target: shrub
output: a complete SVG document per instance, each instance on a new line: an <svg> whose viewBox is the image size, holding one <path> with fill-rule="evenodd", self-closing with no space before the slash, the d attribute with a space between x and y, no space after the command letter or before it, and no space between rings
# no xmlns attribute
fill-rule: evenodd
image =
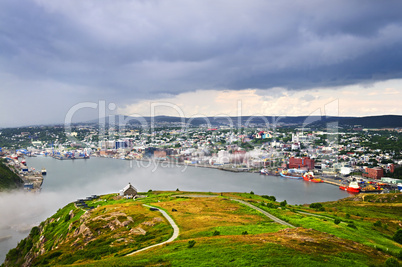
<svg viewBox="0 0 402 267"><path fill-rule="evenodd" d="M94 256L93 259L94 260L101 260L101 256L98 254Z"/></svg>
<svg viewBox="0 0 402 267"><path fill-rule="evenodd" d="M381 221L379 220L377 221L373 224L375 227L381 227L382 225Z"/></svg>
<svg viewBox="0 0 402 267"><path fill-rule="evenodd" d="M349 222L347 226L354 229L357 229L356 225L352 222Z"/></svg>
<svg viewBox="0 0 402 267"><path fill-rule="evenodd" d="M70 215L68 214L66 214L64 218L64 222L68 222L70 219Z"/></svg>
<svg viewBox="0 0 402 267"><path fill-rule="evenodd" d="M285 200L281 202L280 201L280 206L285 207L287 205L287 201Z"/></svg>
<svg viewBox="0 0 402 267"><path fill-rule="evenodd" d="M176 191L180 191L178 187L176 190Z"/></svg>
<svg viewBox="0 0 402 267"><path fill-rule="evenodd" d="M242 235L248 235L248 233L249 232L246 231L242 232Z"/></svg>
<svg viewBox="0 0 402 267"><path fill-rule="evenodd" d="M194 240L189 240L188 243L188 248L190 248L194 247L194 246L196 243L196 241Z"/></svg>
<svg viewBox="0 0 402 267"><path fill-rule="evenodd" d="M397 258L401 260L402 260L402 250L400 251L399 252L398 254L397 252Z"/></svg>
<svg viewBox="0 0 402 267"><path fill-rule="evenodd" d="M323 207L321 203L311 203L309 206L310 208L315 209L317 210L322 208Z"/></svg>
<svg viewBox="0 0 402 267"><path fill-rule="evenodd" d="M213 232L213 236L217 236L220 235L220 232L216 230Z"/></svg>
<svg viewBox="0 0 402 267"><path fill-rule="evenodd" d="M11 249L7 254L6 257L7 261L12 262L16 262L19 258L19 251L15 248Z"/></svg>
<svg viewBox="0 0 402 267"><path fill-rule="evenodd" d="M402 244L402 230L399 230L394 234L393 239L394 241L400 244Z"/></svg>
<svg viewBox="0 0 402 267"><path fill-rule="evenodd" d="M390 258L388 258L385 262L385 266L390 267L396 267L400 266L400 265L397 259L396 259L392 257Z"/></svg>
<svg viewBox="0 0 402 267"><path fill-rule="evenodd" d="M254 193L255 192L251 191L250 194L254 195Z"/></svg>
<svg viewBox="0 0 402 267"><path fill-rule="evenodd" d="M62 255L62 252L58 251L57 251L53 253L48 256L47 259L51 259L56 258Z"/></svg>
<svg viewBox="0 0 402 267"><path fill-rule="evenodd" d="M39 235L40 231L39 227L36 226L32 228L30 234L31 237L33 238L38 235Z"/></svg>
<svg viewBox="0 0 402 267"><path fill-rule="evenodd" d="M272 201L275 202L276 200L275 196L262 195L262 197Z"/></svg>
<svg viewBox="0 0 402 267"><path fill-rule="evenodd" d="M265 205L269 208L276 208L275 204L271 203L268 203Z"/></svg>
<svg viewBox="0 0 402 267"><path fill-rule="evenodd" d="M334 222L336 225L340 224L341 220L337 218L337 219L334 220Z"/></svg>
<svg viewBox="0 0 402 267"><path fill-rule="evenodd" d="M345 217L348 219L350 218L350 214L346 213Z"/></svg>

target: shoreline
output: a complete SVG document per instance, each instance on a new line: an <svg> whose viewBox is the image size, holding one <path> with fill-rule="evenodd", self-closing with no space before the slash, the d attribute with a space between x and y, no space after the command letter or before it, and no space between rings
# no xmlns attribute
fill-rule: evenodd
<svg viewBox="0 0 402 267"><path fill-rule="evenodd" d="M253 173L265 176L281 177L278 174L270 172L266 174L262 174L257 170L252 170L244 168L245 169L229 168L225 168L220 165L218 166L202 164L188 164L179 162L175 162L163 160L145 159L120 159L121 160L140 162L154 163L155 165L170 166L183 167L204 168L215 169L220 171L224 171L236 173ZM316 177L322 179L324 183L330 184L338 187L342 185L341 182L333 178L317 175ZM115 159L120 160L118 159L120 158L106 157L95 156L93 157L100 158Z"/></svg>

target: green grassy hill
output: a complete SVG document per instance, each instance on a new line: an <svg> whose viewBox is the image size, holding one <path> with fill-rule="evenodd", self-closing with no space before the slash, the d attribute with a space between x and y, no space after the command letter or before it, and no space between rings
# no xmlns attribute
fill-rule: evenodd
<svg viewBox="0 0 402 267"><path fill-rule="evenodd" d="M386 266L394 266L402 257L402 245L394 241L393 237L402 225L402 194L367 195L348 198L339 201L314 204L309 206L290 205L275 202L265 197L252 194L229 193L219 194L209 194L177 192L148 192L145 198L134 200L121 199L115 195L107 195L86 203L97 208L90 211L84 211L73 204L69 204L39 226L33 228L29 236L7 255L4 266L21 266L22 264L36 266L233 266ZM158 211L152 211L141 204L148 204L159 207L169 213L179 227L181 235L173 242L128 256L130 252L167 240L172 234L172 228ZM244 200L295 226L294 228L276 223L261 213L232 199L235 198Z"/></svg>
<svg viewBox="0 0 402 267"><path fill-rule="evenodd" d="M0 158L0 191L6 191L4 190L14 189L22 186L23 182L19 176L9 169L9 167L5 165L3 161Z"/></svg>

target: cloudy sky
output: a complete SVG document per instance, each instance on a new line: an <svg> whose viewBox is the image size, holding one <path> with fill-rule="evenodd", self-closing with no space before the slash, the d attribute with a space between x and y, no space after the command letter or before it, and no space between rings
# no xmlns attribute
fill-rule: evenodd
<svg viewBox="0 0 402 267"><path fill-rule="evenodd" d="M402 28L402 1L328 1L204 0L200 1L178 0L140 0L65 0L0 0L0 127L43 123L64 122L66 116L74 109L73 119L96 119L99 107L105 103L106 113L147 115L154 114L196 116L225 114L238 115L240 110L242 115L306 115L318 112L325 113L325 105L337 103L339 116L360 116L384 114L402 114Z"/></svg>

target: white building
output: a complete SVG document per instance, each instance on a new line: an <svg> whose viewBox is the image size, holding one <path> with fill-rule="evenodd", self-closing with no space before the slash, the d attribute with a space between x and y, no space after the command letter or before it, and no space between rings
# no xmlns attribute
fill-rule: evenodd
<svg viewBox="0 0 402 267"><path fill-rule="evenodd" d="M340 174L344 175L348 175L352 172L352 168L351 167L347 167L343 166L342 168L341 166L340 173Z"/></svg>
<svg viewBox="0 0 402 267"><path fill-rule="evenodd" d="M229 152L224 150L220 150L218 153L216 161L216 163L221 164L228 164L230 161L230 156Z"/></svg>

